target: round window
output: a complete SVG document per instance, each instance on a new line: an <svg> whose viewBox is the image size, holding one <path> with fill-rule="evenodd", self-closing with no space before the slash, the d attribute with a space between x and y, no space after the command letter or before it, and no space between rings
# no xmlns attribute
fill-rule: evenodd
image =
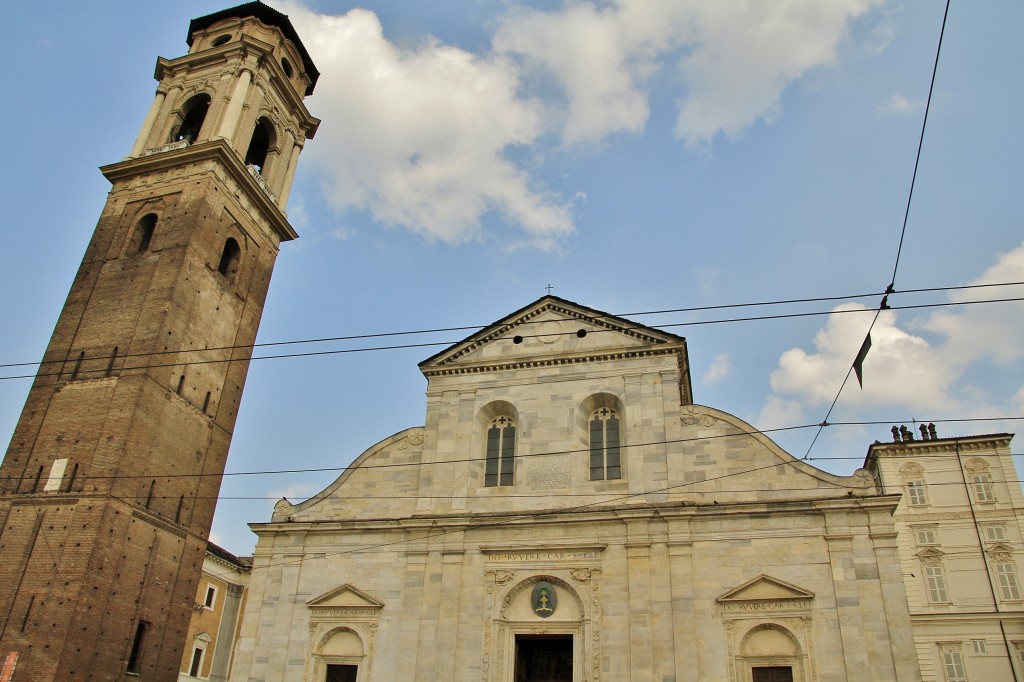
<svg viewBox="0 0 1024 682"><path fill-rule="evenodd" d="M213 40L212 46L217 47L226 44L231 38L231 34L225 34L227 35L222 35Z"/></svg>
<svg viewBox="0 0 1024 682"><path fill-rule="evenodd" d="M286 58L281 58L281 65L287 77L290 78L293 76L293 71L292 67L290 63Z"/></svg>

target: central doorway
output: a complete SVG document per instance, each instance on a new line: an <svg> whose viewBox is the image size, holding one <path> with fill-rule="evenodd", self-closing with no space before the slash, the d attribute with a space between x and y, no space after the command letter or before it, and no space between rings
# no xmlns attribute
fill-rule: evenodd
<svg viewBox="0 0 1024 682"><path fill-rule="evenodd" d="M573 682L573 635L515 635L515 665L514 682Z"/></svg>

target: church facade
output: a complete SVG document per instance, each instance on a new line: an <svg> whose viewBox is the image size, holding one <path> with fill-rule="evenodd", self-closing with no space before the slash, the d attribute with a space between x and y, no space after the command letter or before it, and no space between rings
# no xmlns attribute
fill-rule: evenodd
<svg viewBox="0 0 1024 682"><path fill-rule="evenodd" d="M420 364L428 382L425 426L399 432L368 449L333 483L303 504L278 503L270 523L251 524L259 538L232 679L330 682L408 679L520 682L587 682L633 680L920 680L893 514L901 499L863 468L850 477L830 475L794 458L754 428L728 413L693 402L685 339L547 295Z"/></svg>

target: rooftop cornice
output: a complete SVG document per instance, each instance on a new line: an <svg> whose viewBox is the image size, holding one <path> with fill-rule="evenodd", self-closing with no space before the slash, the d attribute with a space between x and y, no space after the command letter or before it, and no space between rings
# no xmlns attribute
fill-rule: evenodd
<svg viewBox="0 0 1024 682"><path fill-rule="evenodd" d="M100 167L101 172L112 183L129 179L136 176L151 174L205 161L216 161L261 212L282 241L289 241L298 237L284 213L251 175L238 156L224 139L216 139L179 148L127 159L120 162Z"/></svg>
<svg viewBox="0 0 1024 682"><path fill-rule="evenodd" d="M910 457L919 455L955 451L959 445L960 452L972 452L1004 446L1008 446L1014 434L989 434L983 435L933 439L929 440L918 440L897 443L893 442L886 443L876 442L869 447L869 457L872 452L885 451L886 456L906 456Z"/></svg>

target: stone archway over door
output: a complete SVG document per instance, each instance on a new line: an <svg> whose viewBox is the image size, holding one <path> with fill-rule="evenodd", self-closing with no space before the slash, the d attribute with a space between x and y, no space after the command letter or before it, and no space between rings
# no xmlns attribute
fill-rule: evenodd
<svg viewBox="0 0 1024 682"><path fill-rule="evenodd" d="M580 567L541 571L487 570L487 600L485 605L483 679L487 682L600 682L600 570ZM544 583L555 592L553 596L557 602L554 612L544 616L538 614L531 603L532 592L539 583ZM568 661L569 675L565 676L565 666L558 661Z"/></svg>

